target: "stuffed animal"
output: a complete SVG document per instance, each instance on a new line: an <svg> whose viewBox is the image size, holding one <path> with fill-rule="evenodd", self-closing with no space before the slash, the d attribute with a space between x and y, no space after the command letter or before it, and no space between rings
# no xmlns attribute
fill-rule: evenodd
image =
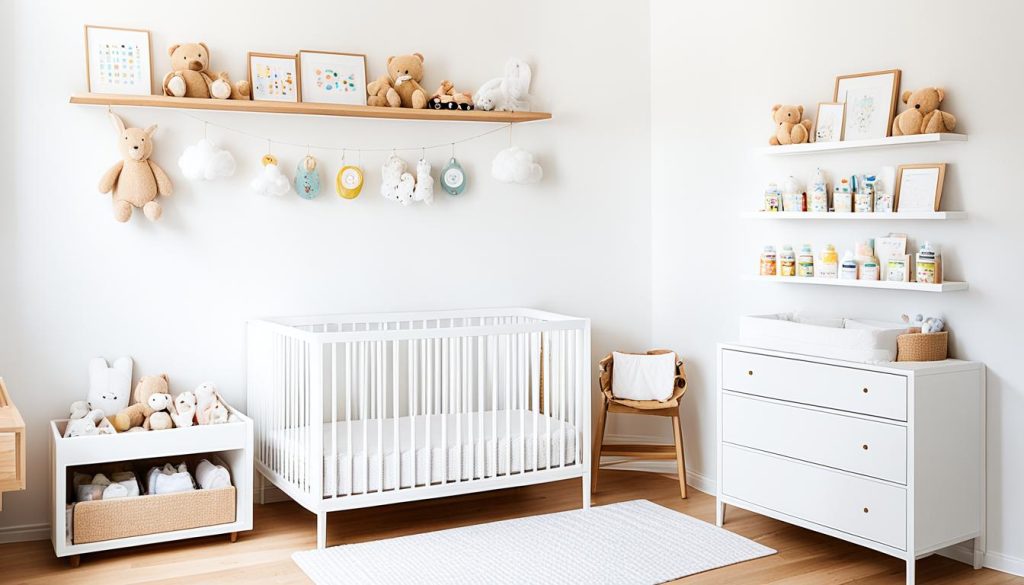
<svg viewBox="0 0 1024 585"><path fill-rule="evenodd" d="M144 423L143 428L147 430L164 430L173 428L173 423L170 410L173 404L171 395L167 393L155 393L150 395L147 401L149 408L153 411L146 419Z"/></svg>
<svg viewBox="0 0 1024 585"><path fill-rule="evenodd" d="M102 411L98 409L93 409L88 411L84 415L76 411L76 406L80 406L83 403L79 402L72 405L72 416L67 425L63 436L67 438L71 437L86 436L109 434L115 434L116 431L112 428L106 420Z"/></svg>
<svg viewBox="0 0 1024 585"><path fill-rule="evenodd" d="M229 413L218 392L215 385L209 382L205 382L196 388L194 392L196 400L196 416L198 424L202 425L207 424L214 424L227 422L229 417Z"/></svg>
<svg viewBox="0 0 1024 585"><path fill-rule="evenodd" d="M163 169L150 159L153 148L153 136L158 126L153 125L144 130L137 128L126 128L123 121L115 114L109 113L118 133L118 143L123 159L108 170L101 179L98 190L102 193L112 193L115 220L125 223L132 216L132 207L141 208L149 221L156 221L162 216L162 208L156 200L157 195L168 196L172 194L172 185L170 179Z"/></svg>
<svg viewBox="0 0 1024 585"><path fill-rule="evenodd" d="M493 79L483 84L474 95L474 101L476 108L487 111L530 111L530 98L529 89L532 78L532 71L528 64L521 60L513 58L506 62L503 77Z"/></svg>
<svg viewBox="0 0 1024 585"><path fill-rule="evenodd" d="M804 106L799 106L775 104L772 108L772 119L776 127L775 134L770 138L769 145L778 145L799 144L808 142L812 125L810 120L803 118Z"/></svg>
<svg viewBox="0 0 1024 585"><path fill-rule="evenodd" d="M406 162L393 153L387 159L381 169L381 195L386 199L397 201L406 206L413 202L416 183L414 176L407 171Z"/></svg>
<svg viewBox="0 0 1024 585"><path fill-rule="evenodd" d="M101 357L93 358L89 363L89 391L87 400L89 408L102 410L105 416L116 413L127 407L130 401L133 361L130 357L125 356L115 360L112 366L108 366L107 361Z"/></svg>
<svg viewBox="0 0 1024 585"><path fill-rule="evenodd" d="M471 92L457 92L452 82L444 79L438 89L428 101L428 107L435 109L464 110L470 110L474 109Z"/></svg>
<svg viewBox="0 0 1024 585"><path fill-rule="evenodd" d="M429 205L433 203L433 192L434 182L431 173L431 166L429 162L422 158L417 163L416 185L413 194L413 200L417 201L421 201Z"/></svg>
<svg viewBox="0 0 1024 585"><path fill-rule="evenodd" d="M159 376L143 376L136 385L133 396L135 402L126 408L115 414L111 421L117 432L124 432L136 428L147 429L146 423L154 410L150 407L149 398L155 394L169 394L169 381L166 373Z"/></svg>
<svg viewBox="0 0 1024 585"><path fill-rule="evenodd" d="M216 73L209 70L210 51L204 43L173 44L168 50L172 69L164 78L163 89L165 96L183 97L248 100L250 92L249 81L240 81L235 84L231 83L227 73Z"/></svg>
<svg viewBox="0 0 1024 585"><path fill-rule="evenodd" d="M927 87L912 92L908 90L902 94L902 101L910 107L895 117L891 133L895 136L932 133L951 132L955 129L957 120L953 115L938 109L939 104L945 98L944 89L932 87Z"/></svg>
<svg viewBox="0 0 1024 585"><path fill-rule="evenodd" d="M920 329L920 333L937 333L943 331L945 325L943 319L936 317L924 317L920 314L916 314L913 318L905 314L900 317L904 322L909 324L914 328Z"/></svg>
<svg viewBox="0 0 1024 585"><path fill-rule="evenodd" d="M387 61L387 75L380 77L367 85L368 100L367 104L371 106L392 107L402 107L420 109L425 108L427 103L427 93L419 83L423 78L423 56L417 52L410 55L390 56Z"/></svg>
<svg viewBox="0 0 1024 585"><path fill-rule="evenodd" d="M171 416L175 426L179 428L190 427L195 423L196 407L197 403L196 396L191 391L186 391L179 394L174 400Z"/></svg>

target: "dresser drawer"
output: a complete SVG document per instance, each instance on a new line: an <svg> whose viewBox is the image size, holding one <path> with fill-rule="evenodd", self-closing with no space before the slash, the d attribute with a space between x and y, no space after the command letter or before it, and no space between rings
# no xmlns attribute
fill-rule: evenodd
<svg viewBox="0 0 1024 585"><path fill-rule="evenodd" d="M907 478L906 428L897 424L867 420L739 395L725 393L722 399L722 441L749 447L848 471L904 484Z"/></svg>
<svg viewBox="0 0 1024 585"><path fill-rule="evenodd" d="M730 350L722 350L722 385L724 389L800 403L905 421L907 417L907 400L906 377L848 367L814 363L805 361Z"/></svg>
<svg viewBox="0 0 1024 585"><path fill-rule="evenodd" d="M722 492L726 495L807 521L906 551L907 517L906 489L809 464L751 451L731 445L722 445Z"/></svg>

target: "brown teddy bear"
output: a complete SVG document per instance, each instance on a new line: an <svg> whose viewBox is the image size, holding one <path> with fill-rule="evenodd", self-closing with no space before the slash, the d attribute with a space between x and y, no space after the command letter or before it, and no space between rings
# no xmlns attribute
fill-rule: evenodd
<svg viewBox="0 0 1024 585"><path fill-rule="evenodd" d="M124 432L136 427L148 428L170 428L163 425L152 425L150 419L156 411L150 407L150 397L155 394L169 394L169 381L166 373L159 376L143 376L136 385L133 395L135 402L109 419L118 432Z"/></svg>
<svg viewBox="0 0 1024 585"><path fill-rule="evenodd" d="M179 97L212 98L221 99L249 99L250 86L248 81L240 81L235 84L231 83L227 73L217 73L209 70L210 52L205 43L173 44L168 50L171 60L172 71L165 76L163 83L164 95Z"/></svg>
<svg viewBox="0 0 1024 585"><path fill-rule="evenodd" d="M894 136L933 133L952 132L956 126L956 119L953 115L938 109L939 104L944 98L944 89L932 87L927 87L912 92L908 90L902 94L902 101L908 105L908 109L896 116L891 132Z"/></svg>
<svg viewBox="0 0 1024 585"><path fill-rule="evenodd" d="M371 106L416 108L421 109L427 106L427 93L419 83L423 78L423 56L417 52L410 55L390 56L387 61L387 75L382 76L367 86L368 97L367 104Z"/></svg>
<svg viewBox="0 0 1024 585"><path fill-rule="evenodd" d="M776 126L776 132L770 139L770 145L778 145L799 144L808 142L812 125L810 120L803 118L804 106L799 106L775 104L772 108L772 119Z"/></svg>
<svg viewBox="0 0 1024 585"><path fill-rule="evenodd" d="M172 183L165 171L150 159L154 146L153 137L158 126L152 125L144 130L139 128L126 128L121 118L111 112L110 116L118 133L118 144L122 158L105 173L101 179L98 188L101 193L112 193L113 199L114 219L120 222L127 222L132 215L133 207L142 209L146 217L151 221L156 221L162 216L162 207L156 200L157 196L169 196L172 192Z"/></svg>

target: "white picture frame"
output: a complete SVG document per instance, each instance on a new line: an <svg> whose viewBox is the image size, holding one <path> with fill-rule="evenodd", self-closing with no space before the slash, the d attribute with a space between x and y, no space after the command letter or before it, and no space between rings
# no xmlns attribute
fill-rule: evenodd
<svg viewBox="0 0 1024 585"><path fill-rule="evenodd" d="M297 103L301 101L301 79L296 55L248 52L248 79L250 83L252 100Z"/></svg>
<svg viewBox="0 0 1024 585"><path fill-rule="evenodd" d="M367 102L367 73L366 56L362 54L322 51L300 50L298 57L301 82L301 91L302 101L308 103L321 103L365 106Z"/></svg>
<svg viewBox="0 0 1024 585"><path fill-rule="evenodd" d="M890 136L898 99L901 71L897 69L839 76L835 80L833 102L842 102L846 104L843 138L846 141L884 138Z"/></svg>
<svg viewBox="0 0 1024 585"><path fill-rule="evenodd" d="M942 192L946 167L946 163L934 163L930 164L922 164L902 165L898 167L897 172L895 198L896 212L937 212L940 208Z"/></svg>
<svg viewBox="0 0 1024 585"><path fill-rule="evenodd" d="M843 139L846 106L845 103L835 103L823 102L818 104L813 133L813 138L814 142L837 142Z"/></svg>
<svg viewBox="0 0 1024 585"><path fill-rule="evenodd" d="M132 29L89 25L85 25L84 30L87 80L88 92L93 93L132 95L153 95L152 77L152 59L150 31L142 29Z"/></svg>

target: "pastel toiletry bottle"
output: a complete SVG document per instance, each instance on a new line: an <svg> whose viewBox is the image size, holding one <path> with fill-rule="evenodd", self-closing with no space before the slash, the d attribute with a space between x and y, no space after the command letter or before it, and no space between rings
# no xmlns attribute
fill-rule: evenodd
<svg viewBox="0 0 1024 585"><path fill-rule="evenodd" d="M918 283L938 284L943 282L941 256L937 247L926 241L921 246L916 256L916 275Z"/></svg>
<svg viewBox="0 0 1024 585"><path fill-rule="evenodd" d="M865 262L861 265L859 279L862 280L879 280L879 265L877 260L872 259Z"/></svg>
<svg viewBox="0 0 1024 585"><path fill-rule="evenodd" d="M879 265L878 260L875 256L873 247L874 241L869 239L857 243L855 259L858 265L858 278L862 280L879 280Z"/></svg>
<svg viewBox="0 0 1024 585"><path fill-rule="evenodd" d="M761 276L776 276L777 272L777 256L775 247L771 245L765 246L760 259L760 267L759 272Z"/></svg>
<svg viewBox="0 0 1024 585"><path fill-rule="evenodd" d="M852 212L852 187L849 179L843 177L833 190L833 205L835 212Z"/></svg>
<svg viewBox="0 0 1024 585"><path fill-rule="evenodd" d="M790 244L783 247L779 256L780 276L787 277L795 276L795 270L796 260L794 252Z"/></svg>
<svg viewBox="0 0 1024 585"><path fill-rule="evenodd" d="M876 179L874 175L870 175L865 177L860 187L854 197L854 211L858 213L865 213L874 211L875 183Z"/></svg>
<svg viewBox="0 0 1024 585"><path fill-rule="evenodd" d="M793 176L789 176L783 186L783 210L786 212L803 212L807 211L806 200L806 193L803 189L803 186Z"/></svg>
<svg viewBox="0 0 1024 585"><path fill-rule="evenodd" d="M810 244L804 244L801 248L800 252L797 258L797 276L802 277L814 277L814 255Z"/></svg>
<svg viewBox="0 0 1024 585"><path fill-rule="evenodd" d="M823 173L819 167L816 172L814 181L811 187L810 194L810 211L820 213L828 211L828 197L826 181Z"/></svg>
<svg viewBox="0 0 1024 585"><path fill-rule="evenodd" d="M821 258L815 267L815 276L822 278L828 278L833 279L838 276L839 266L839 260L837 252L832 244L827 244L824 251L821 254Z"/></svg>
<svg viewBox="0 0 1024 585"><path fill-rule="evenodd" d="M778 212L782 210L782 195L776 183L773 182L768 184L764 194L764 211L769 212Z"/></svg>
<svg viewBox="0 0 1024 585"><path fill-rule="evenodd" d="M839 278L842 279L856 280L858 275L858 265L855 259L852 251L847 250L844 255L840 269Z"/></svg>

